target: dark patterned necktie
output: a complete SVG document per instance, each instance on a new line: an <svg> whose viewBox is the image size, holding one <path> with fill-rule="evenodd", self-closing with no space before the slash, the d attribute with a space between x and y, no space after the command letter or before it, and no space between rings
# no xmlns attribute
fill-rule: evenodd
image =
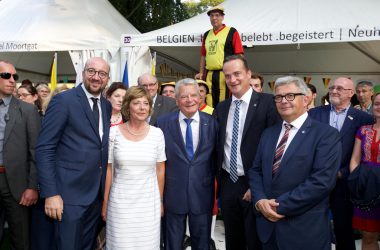
<svg viewBox="0 0 380 250"><path fill-rule="evenodd" d="M289 135L290 130L293 126L290 124L284 124L285 128L285 132L278 145L275 152L275 155L273 163L272 172L272 176L273 176L278 172L282 157L284 153L284 151Z"/></svg>

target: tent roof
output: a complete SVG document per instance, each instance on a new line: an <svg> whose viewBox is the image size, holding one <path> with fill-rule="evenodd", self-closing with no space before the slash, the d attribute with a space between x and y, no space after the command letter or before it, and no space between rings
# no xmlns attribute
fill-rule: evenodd
<svg viewBox="0 0 380 250"><path fill-rule="evenodd" d="M75 50L98 49L111 49L120 47L120 35L124 32L135 34L140 33L106 0L36 0L32 1L18 0L0 0L0 18L1 22L0 29L0 51L60 51Z"/></svg>

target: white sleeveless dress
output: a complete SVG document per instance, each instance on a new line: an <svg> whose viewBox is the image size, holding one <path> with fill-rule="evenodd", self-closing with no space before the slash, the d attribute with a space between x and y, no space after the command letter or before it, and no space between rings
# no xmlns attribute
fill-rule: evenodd
<svg viewBox="0 0 380 250"><path fill-rule="evenodd" d="M162 131L158 128L151 126L147 135L143 140L136 142L130 141L123 136L118 127L126 125L122 124L121 125L112 127L110 131L109 152L109 161L113 166L113 177L108 204L106 226L106 249L110 249L119 250L123 249L144 250L158 250L160 241L160 232L161 206L159 190L156 172L156 163L166 161L165 148L165 143Z"/></svg>

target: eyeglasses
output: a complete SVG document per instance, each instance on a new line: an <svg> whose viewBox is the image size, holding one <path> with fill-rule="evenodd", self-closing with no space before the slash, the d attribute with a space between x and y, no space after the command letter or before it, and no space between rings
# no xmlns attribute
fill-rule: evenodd
<svg viewBox="0 0 380 250"><path fill-rule="evenodd" d="M12 75L13 77L13 78L16 82L19 78L20 77L16 74L12 74L7 72L3 72L1 73L0 74L0 78L5 79L7 80L11 78Z"/></svg>
<svg viewBox="0 0 380 250"><path fill-rule="evenodd" d="M110 75L106 72L102 71L96 71L96 70L92 68L87 68L89 69L85 69L85 70L90 77L92 77L98 73L98 76L102 79L104 79L108 77Z"/></svg>
<svg viewBox="0 0 380 250"><path fill-rule="evenodd" d="M17 97L20 98L22 97L27 98L27 97L33 95L28 93L27 93L23 93L21 94L17 94Z"/></svg>
<svg viewBox="0 0 380 250"><path fill-rule="evenodd" d="M145 88L145 89L154 87L157 83L156 81L155 83L141 84L142 87Z"/></svg>
<svg viewBox="0 0 380 250"><path fill-rule="evenodd" d="M346 89L341 86L332 86L328 88L330 92L334 91L335 90L338 92L343 92L345 90L353 90L351 89Z"/></svg>
<svg viewBox="0 0 380 250"><path fill-rule="evenodd" d="M305 94L302 93L289 93L285 95L275 95L273 98L276 103L278 103L282 102L283 98L284 98L288 101L292 101L294 100L296 96L303 95Z"/></svg>

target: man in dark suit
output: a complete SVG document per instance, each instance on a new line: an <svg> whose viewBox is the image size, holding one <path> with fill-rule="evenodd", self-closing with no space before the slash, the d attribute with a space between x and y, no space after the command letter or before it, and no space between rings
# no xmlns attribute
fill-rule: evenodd
<svg viewBox="0 0 380 250"><path fill-rule="evenodd" d="M101 58L95 57L88 60L83 71L83 83L75 88L56 95L50 103L43 121L36 149L36 157L41 195L45 200L45 213L55 220L55 230L56 248L61 249L94 249L98 224L100 220L100 210L105 178L108 155L108 142L111 110L111 106L101 94L109 79L109 64Z"/></svg>
<svg viewBox="0 0 380 250"><path fill-rule="evenodd" d="M9 226L12 249L29 249L30 234L29 229L30 211L29 207L36 203L38 197L36 168L34 152L37 138L40 127L40 118L35 106L19 100L12 96L18 77L15 69L11 62L0 60L0 205L5 209L5 217Z"/></svg>
<svg viewBox="0 0 380 250"><path fill-rule="evenodd" d="M307 109L309 99L307 86L300 78L287 76L276 80L274 99L279 113L284 121L264 131L257 152L254 163L248 174L253 197L253 202L258 213L256 224L259 236L265 250L292 250L296 249L327 250L331 249L329 220L328 215L328 197L335 184L337 172L340 164L341 150L338 132L329 126L313 120L308 116Z"/></svg>
<svg viewBox="0 0 380 250"><path fill-rule="evenodd" d="M253 249L260 249L260 243L257 237L255 225L255 218L251 201L251 194L246 176L248 170L252 165L261 134L264 129L276 123L280 120L271 95L267 94L260 94L253 91L249 84L251 76L251 72L248 67L247 62L244 58L238 55L233 55L225 59L223 69L226 79L227 85L233 96L217 106L215 113L219 124L218 147L218 167L220 174L218 185L220 186L220 197L222 213L225 227L226 247L227 250Z"/></svg>
<svg viewBox="0 0 380 250"><path fill-rule="evenodd" d="M159 85L156 77L148 73L145 73L138 78L138 85L142 86L143 87L148 91L152 98L153 102L153 112L150 118L149 119L149 124L153 126L156 122L158 117L171 112L177 110L175 99L164 96L158 94Z"/></svg>
<svg viewBox="0 0 380 250"><path fill-rule="evenodd" d="M193 79L188 78L178 81L175 88L177 104L180 110L158 118L157 123L158 127L164 132L167 157L165 175L165 184L164 201L166 224L166 237L165 246L167 250L175 250L182 249L185 233L186 217L189 217L189 225L191 237L191 243L192 249L199 249L208 250L211 228L212 209L214 200L214 183L216 168L214 161L217 138L217 122L212 116L198 111L200 95L198 83Z"/></svg>
<svg viewBox="0 0 380 250"><path fill-rule="evenodd" d="M350 106L350 102L351 98L354 94L354 84L351 79L340 77L335 80L329 88L329 97L331 105L320 106L309 111L310 117L323 123L328 124L338 130L340 135L340 140L342 143L342 158L340 168L337 175L337 182L330 198L330 204L333 217L334 229L336 240L336 250L355 250L355 245L352 225L353 207L350 199L346 181L349 174L349 165L353 149L356 131L362 126L373 123L373 118L365 112L356 109Z"/></svg>

